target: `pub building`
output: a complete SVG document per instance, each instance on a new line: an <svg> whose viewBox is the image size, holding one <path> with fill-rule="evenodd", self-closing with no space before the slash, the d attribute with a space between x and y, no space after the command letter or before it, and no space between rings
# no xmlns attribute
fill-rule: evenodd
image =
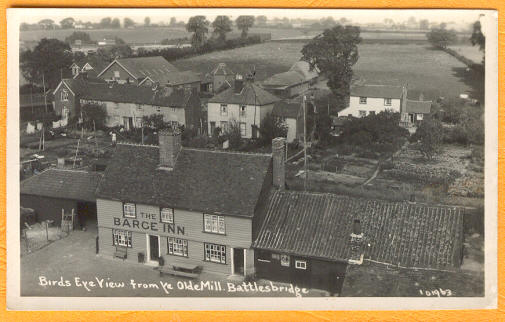
<svg viewBox="0 0 505 322"><path fill-rule="evenodd" d="M159 146L124 144L118 144L97 191L98 233L98 251L100 256L153 266L193 267L205 271L233 275L250 275L254 273L254 252L251 246L258 226L255 218L264 208L261 201L266 200L273 183L273 158L271 154L227 152L182 147L179 130L166 130L159 133ZM278 151L279 165L284 163L284 149ZM284 140L280 139L280 145L284 146Z"/></svg>

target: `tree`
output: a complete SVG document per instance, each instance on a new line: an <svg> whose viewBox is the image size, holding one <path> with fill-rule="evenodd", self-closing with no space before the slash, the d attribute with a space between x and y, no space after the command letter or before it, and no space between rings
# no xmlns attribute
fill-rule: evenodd
<svg viewBox="0 0 505 322"><path fill-rule="evenodd" d="M120 45L102 47L97 50L97 54L101 56L105 59L110 61L117 58L124 58L132 56L133 52L130 46L125 44L118 44Z"/></svg>
<svg viewBox="0 0 505 322"><path fill-rule="evenodd" d="M87 103L89 104L85 104L76 110L76 116L80 117L82 111L83 122L82 124L84 128L91 129L95 128L98 129L105 129L105 120L107 119L107 115L105 107L101 105L92 103Z"/></svg>
<svg viewBox="0 0 505 322"><path fill-rule="evenodd" d="M90 36L88 33L80 31L74 31L73 33L65 38L65 42L69 44L71 44L75 43L76 40L80 40L84 43L92 43L92 41Z"/></svg>
<svg viewBox="0 0 505 322"><path fill-rule="evenodd" d="M242 15L237 18L235 22L238 29L242 31L241 36L242 38L246 38L248 33L249 28L251 28L254 24L254 16L248 16Z"/></svg>
<svg viewBox="0 0 505 322"><path fill-rule="evenodd" d="M286 137L287 135L288 128L284 120L271 114L272 113L267 113L263 119L261 125L259 129L261 142L265 145L271 144L272 140L277 137Z"/></svg>
<svg viewBox="0 0 505 322"><path fill-rule="evenodd" d="M229 124L224 134L225 140L229 140L229 148L233 150L236 150L240 148L242 144L242 138L239 123L234 120L232 120Z"/></svg>
<svg viewBox="0 0 505 322"><path fill-rule="evenodd" d="M198 47L204 44L206 36L208 32L209 22L205 16L192 16L188 21L186 28L188 32L193 32L192 41L193 46Z"/></svg>
<svg viewBox="0 0 505 322"><path fill-rule="evenodd" d="M436 119L430 118L426 118L417 129L414 134L411 138L411 142L417 142L416 147L427 159L431 160L435 154L439 151L443 138L443 131L441 122Z"/></svg>
<svg viewBox="0 0 505 322"><path fill-rule="evenodd" d="M473 31L470 39L473 46L477 45L481 51L485 51L485 37L482 32L481 28L481 24L480 21L476 21L473 25Z"/></svg>
<svg viewBox="0 0 505 322"><path fill-rule="evenodd" d="M131 18L126 18L128 17L124 18L123 23L124 28L127 28L134 27L135 23Z"/></svg>
<svg viewBox="0 0 505 322"><path fill-rule="evenodd" d="M121 27L120 22L121 21L117 18L114 18L111 22L111 28L115 28L116 29Z"/></svg>
<svg viewBox="0 0 505 322"><path fill-rule="evenodd" d="M456 34L454 30L448 30L444 28L432 28L430 32L426 34L426 36L428 40L435 48L444 49L455 42L457 38Z"/></svg>
<svg viewBox="0 0 505 322"><path fill-rule="evenodd" d="M40 28L47 29L54 29L54 21L51 19L44 19L38 22L38 24L42 27Z"/></svg>
<svg viewBox="0 0 505 322"><path fill-rule="evenodd" d="M421 30L428 30L429 28L429 21L426 19L422 19L424 20L420 20L419 25Z"/></svg>
<svg viewBox="0 0 505 322"><path fill-rule="evenodd" d="M170 21L169 26L172 27L176 26L177 22L175 17L171 17L173 18L170 18Z"/></svg>
<svg viewBox="0 0 505 322"><path fill-rule="evenodd" d="M232 29L232 22L228 16L217 16L214 21L213 20L212 26L214 29L214 34L218 35L219 40L224 42L226 39L226 33L230 32Z"/></svg>
<svg viewBox="0 0 505 322"><path fill-rule="evenodd" d="M111 27L111 23L112 19L109 17L105 17L107 18L102 18L99 24L100 27L103 28L109 28Z"/></svg>
<svg viewBox="0 0 505 322"><path fill-rule="evenodd" d="M256 21L258 26L266 26L268 20L266 16L265 15L261 15L256 17Z"/></svg>
<svg viewBox="0 0 505 322"><path fill-rule="evenodd" d="M333 17L325 17L327 18L322 18L320 19L320 23L323 28L330 28L336 25L336 23Z"/></svg>
<svg viewBox="0 0 505 322"><path fill-rule="evenodd" d="M70 67L73 61L72 53L68 44L59 40L42 38L33 50L27 50L21 53L20 58L20 63L22 74L29 82L42 86L44 77L46 88L54 89L59 83L62 77L70 77Z"/></svg>
<svg viewBox="0 0 505 322"><path fill-rule="evenodd" d="M144 26L147 27L150 25L151 21L150 17L145 17L144 22Z"/></svg>
<svg viewBox="0 0 505 322"><path fill-rule="evenodd" d="M71 16L60 21L61 28L64 29L69 29L74 28L75 20Z"/></svg>
<svg viewBox="0 0 505 322"><path fill-rule="evenodd" d="M351 79L353 75L352 66L357 62L359 57L357 45L361 42L359 27L338 25L330 29L327 29L321 34L314 38L302 48L302 60L309 62L311 70L316 69L327 76L328 80L327 84L330 89L338 101L345 101L349 95Z"/></svg>

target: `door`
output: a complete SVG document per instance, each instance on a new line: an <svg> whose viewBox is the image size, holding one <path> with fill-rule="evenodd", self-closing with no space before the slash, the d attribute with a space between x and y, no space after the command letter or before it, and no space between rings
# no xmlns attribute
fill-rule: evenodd
<svg viewBox="0 0 505 322"><path fill-rule="evenodd" d="M238 275L244 275L244 249L240 248L234 248L233 261L234 259L234 273Z"/></svg>
<svg viewBox="0 0 505 322"><path fill-rule="evenodd" d="M159 259L159 237L154 235L149 235L149 250L150 258L148 258L152 261L158 261Z"/></svg>
<svg viewBox="0 0 505 322"><path fill-rule="evenodd" d="M209 135L212 136L214 135L216 126L216 122L210 122L210 131Z"/></svg>

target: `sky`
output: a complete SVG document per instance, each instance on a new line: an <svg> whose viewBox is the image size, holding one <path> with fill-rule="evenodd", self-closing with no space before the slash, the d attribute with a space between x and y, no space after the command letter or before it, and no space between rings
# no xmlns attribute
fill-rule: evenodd
<svg viewBox="0 0 505 322"><path fill-rule="evenodd" d="M96 22L105 17L117 17L122 21L124 17L129 17L138 23L143 23L145 17L149 16L152 23L164 22L168 23L171 17L176 17L177 21L186 21L190 17L196 15L204 15L211 21L218 15L227 15L233 19L240 15L265 15L270 19L278 17L317 19L330 16L337 20L344 17L353 22L364 23L383 22L386 17L398 22L403 22L414 16L418 20L427 19L431 22L453 22L460 26L468 25L478 20L482 10L432 10L417 10L381 9L377 10L363 9L232 9L220 8L212 9L208 8L200 9L175 8L159 9L55 9L35 9L31 8L26 10L24 22L33 23L48 18L58 22L63 19L70 16L77 20Z"/></svg>

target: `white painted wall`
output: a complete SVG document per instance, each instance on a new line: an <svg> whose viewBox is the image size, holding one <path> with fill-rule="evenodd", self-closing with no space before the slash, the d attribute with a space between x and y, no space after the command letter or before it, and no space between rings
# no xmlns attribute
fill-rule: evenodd
<svg viewBox="0 0 505 322"><path fill-rule="evenodd" d="M367 104L360 104L360 98L355 96L350 97L349 107L346 108L338 113L339 116L347 116L350 114L355 117L360 117L359 111L366 111L366 115L369 115L371 111L375 111L376 114L386 110L390 110L394 112L400 112L401 103L401 99L391 99L391 105L386 107L384 98L375 98L367 97Z"/></svg>
<svg viewBox="0 0 505 322"><path fill-rule="evenodd" d="M289 143L293 142L296 138L297 127L297 123L296 119L290 118L286 118L285 122L288 127L287 138L287 142Z"/></svg>

